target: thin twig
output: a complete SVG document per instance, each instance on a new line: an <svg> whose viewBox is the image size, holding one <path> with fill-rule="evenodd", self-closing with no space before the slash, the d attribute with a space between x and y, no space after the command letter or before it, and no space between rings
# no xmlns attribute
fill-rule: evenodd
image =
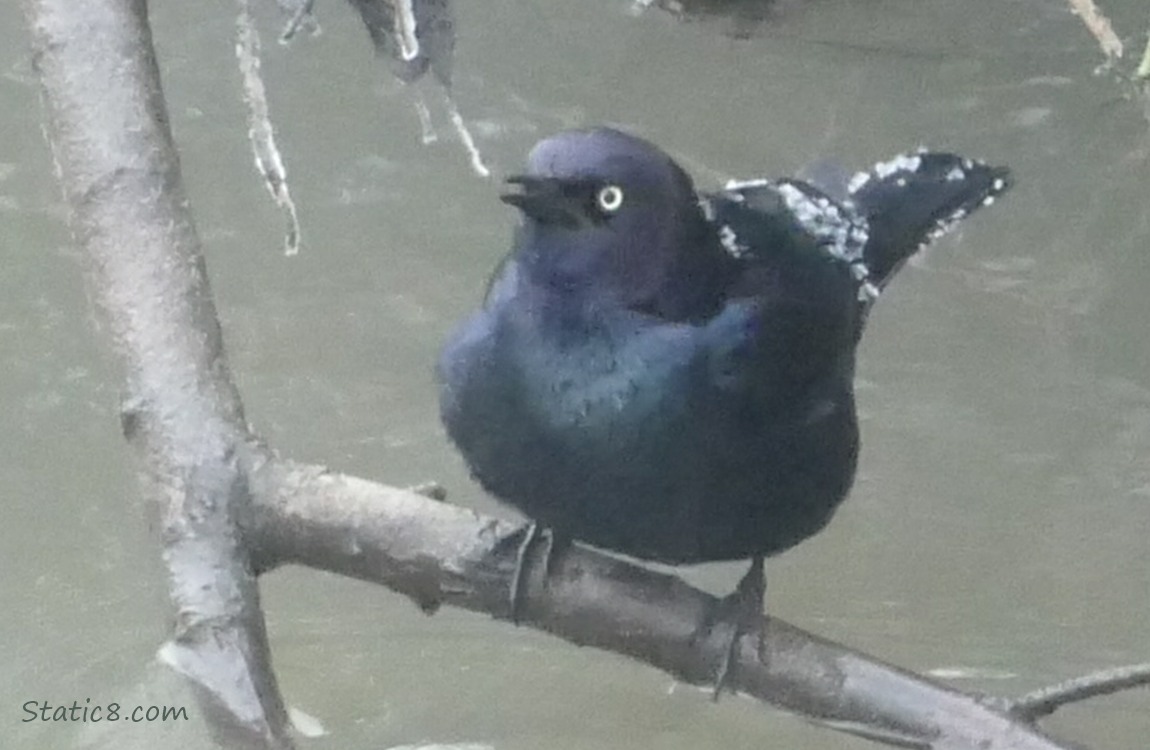
<svg viewBox="0 0 1150 750"><path fill-rule="evenodd" d="M485 164L472 136L450 93L446 91L446 101L452 124L461 143L469 156L469 163L474 173L482 178L490 177L491 173L489 168Z"/></svg>
<svg viewBox="0 0 1150 750"><path fill-rule="evenodd" d="M280 43L289 43L299 31L306 26L313 35L319 31L319 25L313 13L314 0L303 0L292 14L280 35Z"/></svg>
<svg viewBox="0 0 1150 750"><path fill-rule="evenodd" d="M1133 687L1150 685L1150 662L1104 670L1070 680L1026 694L1015 701L1009 708L1010 713L1031 722L1054 713L1061 706L1086 699L1110 694Z"/></svg>
<svg viewBox="0 0 1150 750"><path fill-rule="evenodd" d="M1150 30L1147 33L1147 40L1140 63L1134 74L1136 79L1143 80L1150 79Z"/></svg>
<svg viewBox="0 0 1150 750"><path fill-rule="evenodd" d="M298 215L288 187L286 168L276 145L265 89L260 72L260 38L251 15L248 0L239 0L239 13L237 19L237 31L236 54L243 80L244 99L249 109L249 134L257 168L260 172L271 195L283 213L287 223L284 246L284 254L291 257L299 253L301 238Z"/></svg>
<svg viewBox="0 0 1150 750"><path fill-rule="evenodd" d="M394 11L394 30L400 54L404 61L411 61L420 55L420 45L417 35L417 22L413 4L414 0L396 0Z"/></svg>
<svg viewBox="0 0 1150 750"><path fill-rule="evenodd" d="M1087 28L1097 40L1102 51L1107 57L1110 63L1122 57L1124 53L1123 43L1116 34L1108 18L1102 13L1093 0L1069 0L1072 11L1081 18Z"/></svg>

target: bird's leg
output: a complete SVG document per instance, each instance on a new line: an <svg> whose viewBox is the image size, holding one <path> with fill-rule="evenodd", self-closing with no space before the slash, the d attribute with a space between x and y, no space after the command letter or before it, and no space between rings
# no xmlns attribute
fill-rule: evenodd
<svg viewBox="0 0 1150 750"><path fill-rule="evenodd" d="M763 556L753 556L749 569L739 582L734 592L723 598L716 609L707 619L702 629L703 633L709 633L717 623L728 622L731 626L731 636L726 648L716 676L712 698L717 701L722 692L726 688L737 665L738 651L743 635L755 634L757 638L757 651L759 660L763 662L765 654L764 632L762 619L766 586Z"/></svg>
<svg viewBox="0 0 1150 750"><path fill-rule="evenodd" d="M523 538L516 551L515 567L510 590L510 613L512 622L518 625L521 620L524 590L529 572L532 550L538 542L545 539L547 545L543 560L543 579L545 587L552 573L556 569L563 554L570 548L571 538L550 529L546 529L535 522L528 522L523 529Z"/></svg>

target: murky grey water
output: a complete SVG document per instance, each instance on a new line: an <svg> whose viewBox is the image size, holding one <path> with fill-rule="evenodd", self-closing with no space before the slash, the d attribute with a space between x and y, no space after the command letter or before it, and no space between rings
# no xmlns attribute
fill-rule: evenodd
<svg viewBox="0 0 1150 750"><path fill-rule="evenodd" d="M1146 660L1150 578L1150 235L1148 125L1108 79L1093 78L1097 46L1059 0L822 2L794 6L760 39L734 42L711 23L678 24L655 12L632 18L623 0L533 3L460 3L456 91L485 156L499 174L515 169L534 140L561 127L607 121L627 124L676 153L705 187L731 176L788 172L823 154L861 165L922 142L1012 164L1019 184L1011 196L903 272L873 316L859 371L864 450L854 495L825 533L769 564L769 608L786 619L915 670L947 670L962 686L1006 695L1102 666ZM436 422L430 363L450 324L478 301L486 274L506 248L515 217L469 169L442 118L440 143L422 147L410 92L391 82L343 4L320 5L326 34L284 50L265 26L266 78L307 242L299 258L280 255L282 221L253 174L232 51L231 6L168 3L153 8L165 86L233 360L252 420L284 454L399 484L437 478L450 488L454 502L505 514L470 482ZM40 133L37 99L14 3L0 6L0 392L7 420L0 436L0 596L0 745L43 748L202 746L198 725L23 723L25 700L193 704L149 663L167 628L164 585L115 418L118 382L102 357ZM389 592L303 569L270 575L263 587L277 665L288 701L322 720L333 735L315 746L355 749L425 742L481 742L500 748L849 748L870 746L734 699L717 705L641 665L451 610L429 619ZM1150 726L1146 692L1139 692L1069 710L1054 726L1099 748L1145 748ZM1144 0L1113 0L1106 7L1135 47L1146 30ZM683 573L714 592L728 591L743 566L714 564Z"/></svg>

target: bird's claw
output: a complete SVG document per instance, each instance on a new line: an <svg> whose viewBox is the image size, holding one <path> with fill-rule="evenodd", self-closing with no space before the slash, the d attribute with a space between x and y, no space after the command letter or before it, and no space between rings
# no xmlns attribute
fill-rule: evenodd
<svg viewBox="0 0 1150 750"><path fill-rule="evenodd" d="M708 636L721 624L727 625L731 632L718 668L713 686L712 699L716 702L725 689L735 692L731 681L737 669L739 652L743 636L753 634L756 638L756 649L758 660L762 663L766 662L765 625L763 619L763 603L765 595L765 581L762 558L757 557L752 560L751 567L740 581L735 591L723 598L707 615L692 640L697 642Z"/></svg>
<svg viewBox="0 0 1150 750"><path fill-rule="evenodd" d="M528 522L516 532L516 536L522 535L522 539L517 547L515 561L515 567L510 586L509 599L509 613L511 621L516 625L520 624L523 604L523 593L529 568L528 561L532 548L541 538L543 530L539 525L533 522Z"/></svg>
<svg viewBox="0 0 1150 750"><path fill-rule="evenodd" d="M510 619L517 626L522 620L524 601L524 594L530 570L530 564L534 547L541 541L545 541L547 545L542 562L543 583L546 585L557 566L559 557L566 549L570 542L568 538L557 534L551 529L547 529L534 522L529 522L515 532L512 538L522 537L516 549L515 567L509 591Z"/></svg>

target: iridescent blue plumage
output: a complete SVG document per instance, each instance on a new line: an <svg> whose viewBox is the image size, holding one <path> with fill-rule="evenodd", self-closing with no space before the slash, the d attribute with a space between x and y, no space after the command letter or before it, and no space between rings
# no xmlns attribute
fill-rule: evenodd
<svg viewBox="0 0 1150 750"><path fill-rule="evenodd" d="M518 191L503 198L525 214L513 249L493 280L483 308L461 326L446 345L439 363L442 419L477 479L487 490L561 536L638 557L676 564L763 557L783 551L822 529L852 486L859 446L852 387L856 347L869 308L892 274L924 241L1006 189L1008 172L947 154L918 154L896 158L841 184L816 186L800 180L734 182L716 193L698 194L686 173L665 153L646 141L609 128L563 132L536 145Z"/></svg>

